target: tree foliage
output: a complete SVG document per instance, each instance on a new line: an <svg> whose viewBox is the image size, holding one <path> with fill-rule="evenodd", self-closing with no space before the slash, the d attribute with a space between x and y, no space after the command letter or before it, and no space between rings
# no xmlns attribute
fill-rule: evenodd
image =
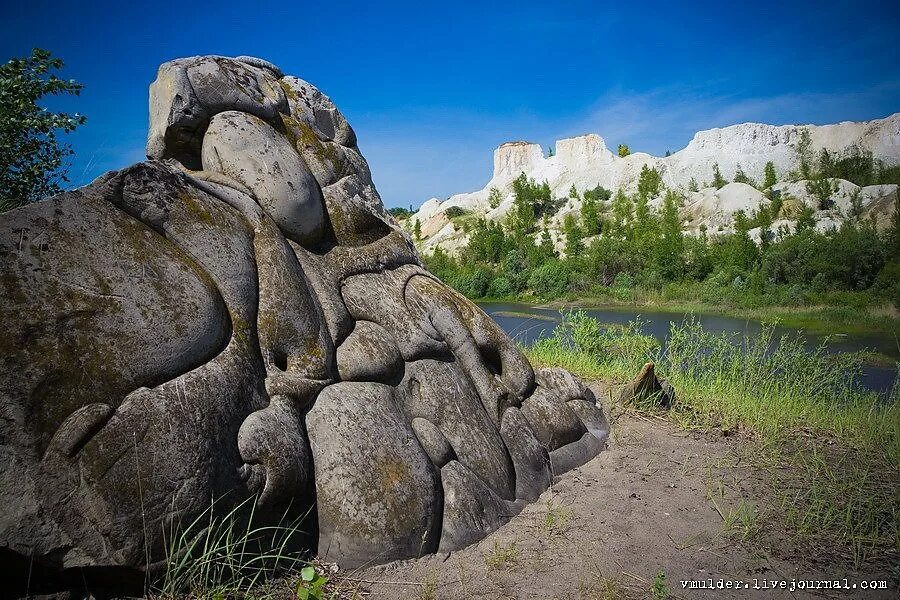
<svg viewBox="0 0 900 600"><path fill-rule="evenodd" d="M764 176L763 189L771 188L777 181L776 171L773 161L769 161L765 164L764 171Z"/></svg>
<svg viewBox="0 0 900 600"><path fill-rule="evenodd" d="M713 164L713 186L717 189L724 187L727 183L727 182L721 173L718 163Z"/></svg>
<svg viewBox="0 0 900 600"><path fill-rule="evenodd" d="M495 187L491 187L489 192L488 199L489 205L491 209L495 209L501 204L502 200L501 193L499 189Z"/></svg>
<svg viewBox="0 0 900 600"><path fill-rule="evenodd" d="M650 168L646 165L643 165L638 180L638 196L644 199L652 198L659 195L662 182L660 173L654 168Z"/></svg>
<svg viewBox="0 0 900 600"><path fill-rule="evenodd" d="M425 259L430 270L469 296L553 298L588 289L592 293L606 293L627 301L635 289L654 290L664 296L691 282L712 301L744 302L748 299L776 296L784 302L818 302L821 294L843 294L849 291L894 300L900 308L900 199L887 230L879 233L872 222L854 215L852 197L850 214L839 229L816 231L813 207L804 206L796 216L795 231L782 224L775 232L772 227L781 207L780 195L774 194L751 213L735 212L731 228L709 235L704 227L689 235L683 230L682 197L673 189L664 190L661 204L656 208L647 200L648 193L630 195L618 189L608 206L609 192L600 187L582 192L582 211L568 213L559 225L565 256L558 256L548 228L550 221L545 215L530 234L482 218L473 224L468 246L455 259L438 250ZM520 184L522 198L545 194L541 186L525 179Z"/></svg>
<svg viewBox="0 0 900 600"><path fill-rule="evenodd" d="M39 200L61 190L60 183L68 182L65 158L73 154L69 146L61 144L57 138L58 132L70 133L87 120L83 115L49 111L37 103L47 96L78 95L84 86L73 80L62 80L53 72L62 69L64 62L47 51L36 48L29 57L13 59L0 67L0 199L7 208Z"/></svg>

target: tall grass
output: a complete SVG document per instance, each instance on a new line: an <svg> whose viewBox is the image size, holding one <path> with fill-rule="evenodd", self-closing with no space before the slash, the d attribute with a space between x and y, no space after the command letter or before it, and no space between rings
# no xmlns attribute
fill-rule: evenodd
<svg viewBox="0 0 900 600"><path fill-rule="evenodd" d="M695 318L671 325L665 350L641 332L641 321L630 322L626 327L607 328L582 312L564 313L562 322L552 337L538 341L527 352L535 364L563 366L585 377L624 381L634 376L646 361L655 361L657 370L675 386L678 400L670 416L684 427L732 429L737 426L749 430L759 442L755 456L758 465L774 473L768 483L781 504L780 513L789 529L809 539L836 538L857 562L874 553L896 554L900 549L900 407L896 401L900 390L899 382L887 399L858 387L860 357L836 357L828 353L826 344L810 350L799 336L774 336L774 325L766 325L757 336L707 332Z"/></svg>
<svg viewBox="0 0 900 600"><path fill-rule="evenodd" d="M148 583L148 596L167 599L182 598L215 599L244 597L249 594L259 598L265 584L276 578L297 572L309 564L306 555L302 551L304 538L308 534L301 528L305 518L284 519L285 525L269 526L255 526L256 498L251 497L223 514L218 514L215 500L207 510L187 525L174 525L166 532L165 547L166 553L164 570L158 580Z"/></svg>

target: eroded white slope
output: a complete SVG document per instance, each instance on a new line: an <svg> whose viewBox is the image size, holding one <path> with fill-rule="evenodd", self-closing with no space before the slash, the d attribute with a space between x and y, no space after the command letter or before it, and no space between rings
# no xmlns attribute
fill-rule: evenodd
<svg viewBox="0 0 900 600"><path fill-rule="evenodd" d="M623 158L611 151L599 135L591 134L556 141L556 154L546 158L540 145L521 141L502 144L494 152L494 170L490 180L481 190L453 195L444 201L433 198L424 203L411 221L419 220L426 238L425 249L440 244L450 249L462 243L461 232L455 231L443 213L453 205L496 219L502 217L511 204L511 182L522 172L539 182L546 180L557 197L565 197L573 184L580 193L599 185L612 190L621 189L634 191L642 166L656 167L666 186L687 190L692 180L701 188L713 180L713 166L717 163L724 178L731 180L739 167L752 179L762 181L765 163L772 160L780 180L788 171L797 168L796 145L804 129L810 132L812 151L817 152L823 148L833 152L843 152L852 147L869 152L890 166L900 164L900 112L883 119L861 122L846 122L830 125L792 125L778 126L748 123L698 132L686 147L668 157L657 157L638 152ZM731 188L720 212L726 216L737 210L752 210L759 201L759 192ZM505 198L499 208L491 210L488 203L489 191L495 186ZM567 211L577 209L577 203L571 203L559 213L556 222Z"/></svg>

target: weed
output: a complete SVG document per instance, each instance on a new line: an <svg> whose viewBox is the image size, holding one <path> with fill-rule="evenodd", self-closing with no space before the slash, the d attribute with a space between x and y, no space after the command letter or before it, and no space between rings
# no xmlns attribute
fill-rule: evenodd
<svg viewBox="0 0 900 600"><path fill-rule="evenodd" d="M652 596L657 600L664 600L670 597L671 595L666 582L666 574L661 571L655 577L650 589Z"/></svg>
<svg viewBox="0 0 900 600"><path fill-rule="evenodd" d="M742 540L746 540L750 538L758 532L758 519L759 512L755 506L742 499L735 508L731 509L724 519L724 529L737 536Z"/></svg>
<svg viewBox="0 0 900 600"><path fill-rule="evenodd" d="M322 600L324 597L324 586L328 583L328 579L318 573L314 567L310 565L301 569L299 579L295 590L298 600Z"/></svg>
<svg viewBox="0 0 900 600"><path fill-rule="evenodd" d="M493 548L491 552L485 556L485 562L488 567L494 570L508 570L514 568L518 561L520 553L514 541L506 546L501 545L496 539L493 543Z"/></svg>
<svg viewBox="0 0 900 600"><path fill-rule="evenodd" d="M594 576L593 580L580 582L577 597L586 600L620 600L629 597L627 593L619 582L613 579L599 576Z"/></svg>
<svg viewBox="0 0 900 600"><path fill-rule="evenodd" d="M436 600L437 584L437 574L432 570L427 574L423 583L419 597L419 600Z"/></svg>
<svg viewBox="0 0 900 600"><path fill-rule="evenodd" d="M570 508L564 507L556 505L551 498L547 503L547 512L546 512L543 525L546 532L549 536L554 536L563 535L570 529L572 521L574 517L574 511Z"/></svg>
<svg viewBox="0 0 900 600"><path fill-rule="evenodd" d="M253 526L257 499L249 498L221 516L216 514L216 502L186 527L172 526L167 533L165 569L159 581L148 587L149 595L164 598L176 598L186 596L199 599L213 599L241 596L277 577L301 570L309 565L296 550L303 535L302 518L283 526Z"/></svg>

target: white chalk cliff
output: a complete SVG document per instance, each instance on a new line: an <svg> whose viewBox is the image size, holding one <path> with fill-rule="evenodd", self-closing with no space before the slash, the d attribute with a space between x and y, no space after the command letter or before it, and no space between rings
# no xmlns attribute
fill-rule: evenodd
<svg viewBox="0 0 900 600"><path fill-rule="evenodd" d="M863 122L845 122L829 125L772 125L747 123L697 132L685 148L666 157L656 157L639 151L622 158L609 149L601 136L590 134L556 141L554 156L545 156L541 145L522 141L504 143L494 150L494 174L483 188L473 192L456 194L443 201L433 198L425 202L409 221L419 220L426 250L439 246L452 251L465 243L465 235L445 217L446 210L454 206L495 219L503 218L512 203L511 182L523 172L538 182L547 181L556 197L564 198L573 184L579 194L600 185L611 190L634 191L643 165L659 170L665 187L678 189L686 195L686 227L693 230L704 224L711 231L727 229L732 214L739 209L750 211L765 199L760 192L744 184L730 184L719 190L708 187L713 178L713 167L717 163L723 177L731 181L739 167L753 180L762 182L765 163L773 162L780 181L798 165L796 146L803 130L809 131L812 151L817 153L822 149L840 153L852 148L867 152L891 167L900 164L900 112L885 118ZM896 193L896 186L869 186L860 192L864 202L876 202L885 194ZM565 214L579 208L579 201L569 201L550 223L551 230L556 228ZM499 189L504 199L498 208L490 209L488 198L491 187ZM854 191L839 183L842 199ZM805 188L801 183L794 191L802 202ZM699 192L689 192L692 181L700 188Z"/></svg>

